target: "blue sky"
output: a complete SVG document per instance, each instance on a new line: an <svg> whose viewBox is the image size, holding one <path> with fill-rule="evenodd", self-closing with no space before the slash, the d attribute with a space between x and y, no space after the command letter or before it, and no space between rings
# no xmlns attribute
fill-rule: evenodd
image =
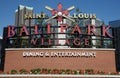
<svg viewBox="0 0 120 78"><path fill-rule="evenodd" d="M109 21L116 20L120 19L120 0L1 0L0 3L0 36L3 36L3 28L9 25L14 25L15 17L15 11L18 7L19 4L24 5L29 6L34 8L34 13L40 13L42 11L48 14L50 13L49 11L45 9L46 4L47 5L52 7L53 8L57 9L57 5L59 2L62 3L63 7L63 9L65 9L73 5L76 7L78 7L82 12L89 13L94 13L98 16L97 17L105 21L105 24L108 24ZM75 10L72 11L75 12Z"/></svg>

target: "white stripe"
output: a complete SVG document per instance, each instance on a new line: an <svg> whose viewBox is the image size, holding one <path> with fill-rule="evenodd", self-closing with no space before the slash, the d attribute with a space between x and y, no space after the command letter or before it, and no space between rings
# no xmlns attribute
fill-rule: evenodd
<svg viewBox="0 0 120 78"><path fill-rule="evenodd" d="M7 48L4 50L43 50L46 49L48 50L52 49L50 50L55 49L56 50L61 49L65 49L66 51L66 49L70 50L74 49L72 50L77 50L75 49L80 50L108 50L106 51L111 50L111 51L114 50L112 51L116 50L112 48L107 49L109 48L94 48L96 49L90 48Z"/></svg>
<svg viewBox="0 0 120 78"><path fill-rule="evenodd" d="M4 77L17 77L15 78L20 77L59 77L57 78L62 77L68 78L67 77L71 78L76 77L120 77L120 75L59 75L47 74L43 74L39 75L35 74L37 75L33 74L35 75L31 74L23 74L25 75L21 74L17 74L13 75L3 74L5 75L1 74L0 76L1 78Z"/></svg>

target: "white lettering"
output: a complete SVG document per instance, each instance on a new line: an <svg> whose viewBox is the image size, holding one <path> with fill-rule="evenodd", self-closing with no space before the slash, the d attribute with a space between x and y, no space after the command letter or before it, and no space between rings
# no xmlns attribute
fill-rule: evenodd
<svg viewBox="0 0 120 78"><path fill-rule="evenodd" d="M51 56L52 57L96 57L96 52L49 52L51 53L47 52L43 53L44 52L23 52L23 57L41 57L46 56L47 57Z"/></svg>
<svg viewBox="0 0 120 78"><path fill-rule="evenodd" d="M43 52L23 52L23 57L24 57L28 56L26 57L35 56L33 57L39 56L43 56L44 55Z"/></svg>

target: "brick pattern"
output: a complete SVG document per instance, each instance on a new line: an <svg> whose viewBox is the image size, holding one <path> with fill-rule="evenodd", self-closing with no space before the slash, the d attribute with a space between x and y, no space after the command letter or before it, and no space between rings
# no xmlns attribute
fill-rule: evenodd
<svg viewBox="0 0 120 78"><path fill-rule="evenodd" d="M91 50L81 49L83 50L77 49L36 49L30 50L32 49L28 50L30 49L26 50L6 50L5 58L5 62L4 71L7 72L12 70L13 69L19 70L24 68L24 69L28 70L36 68L41 68L56 69L54 68L59 69L76 69L74 70L80 69L84 70L87 69L102 70L108 72L116 72L115 55L115 51L113 50L93 50L89 49ZM96 57L44 57L46 56L42 57L23 57L23 52L30 52L28 51L35 52L59 52L57 51L62 52L82 52L80 51L89 52L96 52Z"/></svg>

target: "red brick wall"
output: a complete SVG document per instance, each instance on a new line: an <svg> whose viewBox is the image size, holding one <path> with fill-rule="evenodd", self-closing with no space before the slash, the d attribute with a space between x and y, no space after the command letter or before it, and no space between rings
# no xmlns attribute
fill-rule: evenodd
<svg viewBox="0 0 120 78"><path fill-rule="evenodd" d="M56 69L54 68L61 69L83 69L81 70L87 69L102 70L107 71L114 72L116 71L115 58L115 51L113 50L106 50L102 49L104 50L98 49L99 50L89 49L25 49L21 50L23 49L16 50L12 49L14 50L7 49L6 51L5 58L5 63L4 70L5 72L9 71L13 69L19 70L24 68L25 69L29 70L35 68L43 68ZM96 52L96 57L23 57L23 52L30 52L28 51L35 52L58 52L56 51L65 52L82 52L80 51L89 52Z"/></svg>

